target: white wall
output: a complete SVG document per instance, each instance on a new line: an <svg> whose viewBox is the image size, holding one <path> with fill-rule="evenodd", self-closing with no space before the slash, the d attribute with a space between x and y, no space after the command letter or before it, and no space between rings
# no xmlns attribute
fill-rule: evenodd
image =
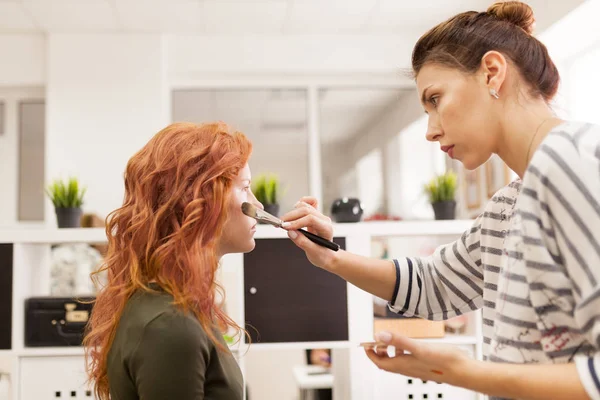
<svg viewBox="0 0 600 400"><path fill-rule="evenodd" d="M594 107L597 102L595 95L598 91L600 81L597 77L597 70L600 60L600 30L591 28L597 26L597 17L600 13L600 0L587 0L554 24L541 34L539 38L547 47L550 55L557 66L561 77L561 82L554 107L560 117L565 118L599 123L598 114Z"/></svg>
<svg viewBox="0 0 600 400"><path fill-rule="evenodd" d="M128 159L157 132L169 123L168 91L165 66L163 60L164 43L159 35L66 35L58 34L49 36L48 42L46 172L46 180L76 174L88 187L84 207L85 211L99 213L102 217L122 204L123 194L123 173ZM53 217L51 209L47 214Z"/></svg>
<svg viewBox="0 0 600 400"><path fill-rule="evenodd" d="M593 123L600 124L600 114L598 111L598 93L600 93L600 80L597 75L600 64L600 42L598 44L573 61L566 73L569 78L570 117L575 120L587 121Z"/></svg>
<svg viewBox="0 0 600 400"><path fill-rule="evenodd" d="M3 59L0 63L0 86L41 86L45 83L46 71L46 40L44 35L38 34L33 34L29 35L23 34L15 35L0 35L0 55Z"/></svg>

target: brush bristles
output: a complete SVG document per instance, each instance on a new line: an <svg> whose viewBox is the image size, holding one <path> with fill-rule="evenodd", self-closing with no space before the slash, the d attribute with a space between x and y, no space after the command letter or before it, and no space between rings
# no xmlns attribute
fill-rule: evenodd
<svg viewBox="0 0 600 400"><path fill-rule="evenodd" d="M242 210L244 214L250 217L255 218L256 218L257 215L255 206L247 202L243 202L245 203L242 203Z"/></svg>

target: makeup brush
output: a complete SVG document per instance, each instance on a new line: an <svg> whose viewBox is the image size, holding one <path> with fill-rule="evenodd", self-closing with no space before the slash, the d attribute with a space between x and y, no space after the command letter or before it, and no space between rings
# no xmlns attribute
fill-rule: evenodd
<svg viewBox="0 0 600 400"><path fill-rule="evenodd" d="M267 223L279 228L282 228L283 221L261 209L247 202L244 202L241 207L244 214L261 222ZM334 251L338 251L340 247L339 244L330 241L326 239L302 229L297 230L314 243L330 249Z"/></svg>

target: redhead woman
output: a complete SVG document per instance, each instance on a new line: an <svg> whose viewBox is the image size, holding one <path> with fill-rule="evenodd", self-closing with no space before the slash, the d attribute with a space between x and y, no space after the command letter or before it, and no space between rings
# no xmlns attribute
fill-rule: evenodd
<svg viewBox="0 0 600 400"><path fill-rule="evenodd" d="M125 173L125 195L123 205L109 215L106 232L108 237L108 253L101 271L106 271L109 281L98 294L84 343L90 376L96 396L101 400L210 399L234 400L243 398L243 379L239 368L222 337L221 327L239 328L216 304L217 284L214 277L220 259L224 254L251 252L255 246L254 237L256 221L242 214L241 205L245 201L262 208L250 190L251 175L248 163L252 147L247 137L221 123L202 124L176 123L163 129L129 160Z"/></svg>

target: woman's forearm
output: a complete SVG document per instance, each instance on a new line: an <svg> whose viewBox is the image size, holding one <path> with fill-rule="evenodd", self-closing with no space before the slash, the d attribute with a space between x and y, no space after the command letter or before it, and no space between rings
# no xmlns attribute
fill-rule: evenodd
<svg viewBox="0 0 600 400"><path fill-rule="evenodd" d="M581 399L590 400L579 378L575 364L556 364L536 365L508 364L476 361L472 361L463 368L463 373L457 372L458 379L454 384L472 390L492 396L524 400L577 400Z"/></svg>
<svg viewBox="0 0 600 400"><path fill-rule="evenodd" d="M340 250L331 264L326 269L330 272L336 274L345 280L366 291L388 301L392 299L396 283L396 272L394 263L392 261L366 257Z"/></svg>

